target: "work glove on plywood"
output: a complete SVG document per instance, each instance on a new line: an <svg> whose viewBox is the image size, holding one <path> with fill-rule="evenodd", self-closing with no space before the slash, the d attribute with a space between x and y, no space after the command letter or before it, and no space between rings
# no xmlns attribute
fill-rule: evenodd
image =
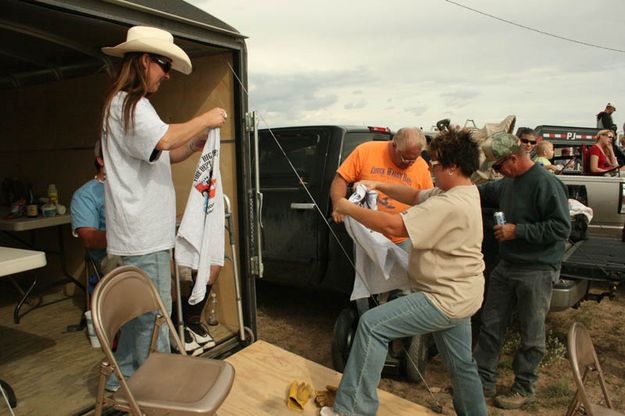
<svg viewBox="0 0 625 416"><path fill-rule="evenodd" d="M301 412L306 404L310 399L313 394L313 390L311 386L305 382L299 383L297 381L293 381L289 389L287 404L287 408Z"/></svg>

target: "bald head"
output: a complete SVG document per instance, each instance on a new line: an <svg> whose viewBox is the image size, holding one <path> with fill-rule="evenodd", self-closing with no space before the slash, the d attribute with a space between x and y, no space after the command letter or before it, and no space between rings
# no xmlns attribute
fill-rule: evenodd
<svg viewBox="0 0 625 416"><path fill-rule="evenodd" d="M394 135L393 140L396 146L399 151L403 151L409 148L415 147L419 147L419 152L426 147L426 141L425 137L423 133L420 129L412 127L406 127L402 128Z"/></svg>

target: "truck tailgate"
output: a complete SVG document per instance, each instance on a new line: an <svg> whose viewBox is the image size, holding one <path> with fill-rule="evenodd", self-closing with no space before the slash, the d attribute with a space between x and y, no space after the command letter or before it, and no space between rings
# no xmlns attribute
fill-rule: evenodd
<svg viewBox="0 0 625 416"><path fill-rule="evenodd" d="M587 240L583 240L570 247L565 254L562 264L561 275L564 277L593 280L609 281L621 281L625 280L625 244L618 239L606 237L598 237L592 236Z"/></svg>

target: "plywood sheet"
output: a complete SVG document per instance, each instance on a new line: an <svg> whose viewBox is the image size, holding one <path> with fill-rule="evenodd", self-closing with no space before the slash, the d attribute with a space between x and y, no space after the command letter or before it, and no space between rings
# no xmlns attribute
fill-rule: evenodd
<svg viewBox="0 0 625 416"><path fill-rule="evenodd" d="M326 384L338 384L342 374L263 341L258 341L250 346L226 359L235 367L236 373L234 384L228 397L218 412L219 416L270 416L319 415L319 409L312 400L306 406L303 413L299 413L288 409L285 404L289 385L293 380L304 381L319 389L324 388ZM426 408L379 389L378 394L381 402L378 415L409 416L432 415L436 414Z"/></svg>

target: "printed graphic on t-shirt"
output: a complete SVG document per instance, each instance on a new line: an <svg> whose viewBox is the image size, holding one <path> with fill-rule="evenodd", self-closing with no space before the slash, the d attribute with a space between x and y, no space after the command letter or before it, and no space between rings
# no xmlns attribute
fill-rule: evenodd
<svg viewBox="0 0 625 416"><path fill-rule="evenodd" d="M194 188L204 196L204 212L207 214L212 212L214 208L214 200L216 192L216 179L213 174L213 168L215 159L218 157L218 150L214 148L214 150L202 156L200 164L195 172L193 184Z"/></svg>
<svg viewBox="0 0 625 416"><path fill-rule="evenodd" d="M380 176L380 181L389 182L383 178L393 178L397 179L407 186L412 186L412 180L405 172L397 170L391 167L380 167L372 166L369 174L373 175Z"/></svg>

